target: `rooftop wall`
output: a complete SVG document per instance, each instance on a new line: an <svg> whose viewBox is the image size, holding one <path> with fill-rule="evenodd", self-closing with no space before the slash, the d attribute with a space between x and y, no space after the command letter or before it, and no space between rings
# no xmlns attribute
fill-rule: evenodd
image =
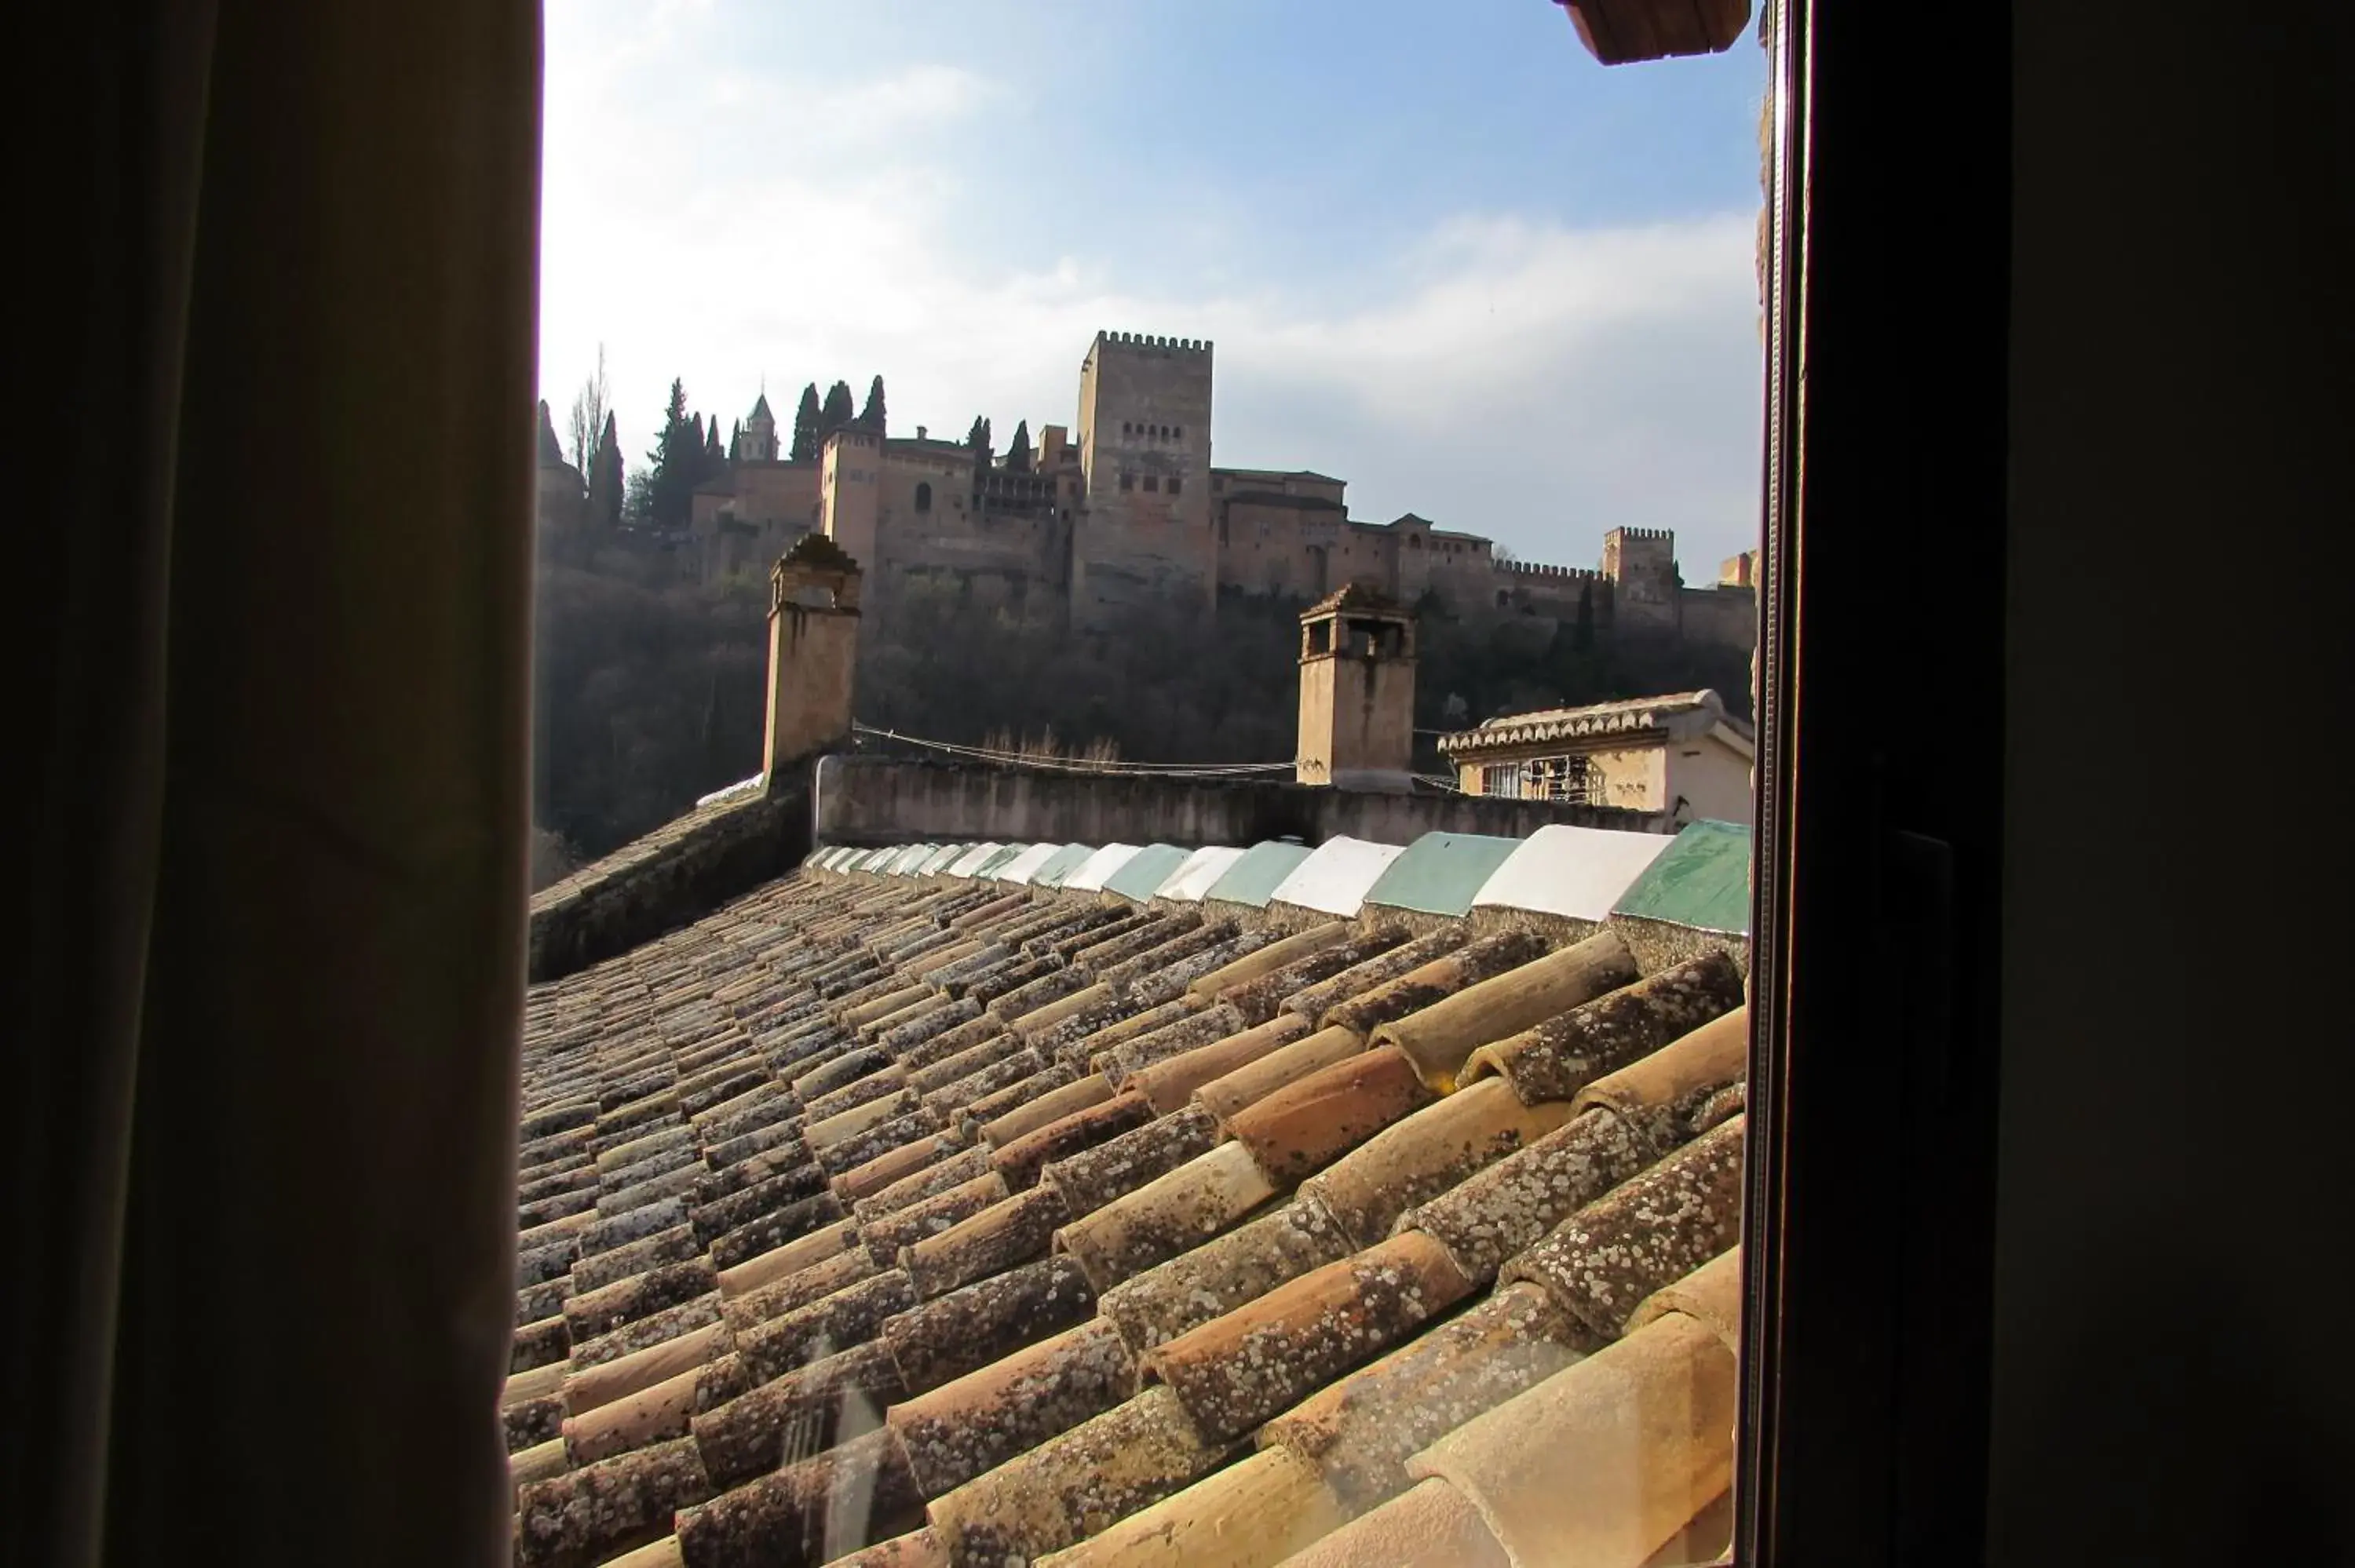
<svg viewBox="0 0 2355 1568"><path fill-rule="evenodd" d="M1656 833L1675 831L1662 815L1602 808L1455 795L1383 794L1298 785L1290 781L1167 779L1130 775L1099 776L871 757L830 756L820 762L815 783L815 833L818 842L883 843L956 840L1246 845L1288 836L1314 844L1340 835L1401 844L1433 831L1520 838L1552 821Z"/></svg>

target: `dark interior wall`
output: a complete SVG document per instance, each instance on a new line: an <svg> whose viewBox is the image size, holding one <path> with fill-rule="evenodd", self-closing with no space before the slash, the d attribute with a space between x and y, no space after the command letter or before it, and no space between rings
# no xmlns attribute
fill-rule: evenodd
<svg viewBox="0 0 2355 1568"><path fill-rule="evenodd" d="M2331 736L2347 704L2344 622L2331 612L2335 548L2355 515L2350 461L2350 81L2348 12L2307 1L2244 9L2169 0L2133 8L2017 5L2003 1046L1987 1561L1997 1563L2349 1561L2347 1362L2339 1295L2323 1282L2350 1227L2339 1096L2349 1070L2338 951L2347 926L2347 746ZM2176 612L2187 573L2216 585L2196 630Z"/></svg>

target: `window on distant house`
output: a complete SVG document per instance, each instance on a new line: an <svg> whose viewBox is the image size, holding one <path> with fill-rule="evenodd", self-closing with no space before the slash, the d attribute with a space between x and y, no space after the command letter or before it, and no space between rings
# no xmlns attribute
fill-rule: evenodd
<svg viewBox="0 0 2355 1568"><path fill-rule="evenodd" d="M1128 473L1122 473L1119 477L1119 489L1124 492L1131 491L1134 487L1134 476Z"/></svg>
<svg viewBox="0 0 2355 1568"><path fill-rule="evenodd" d="M1167 492L1172 494L1180 493L1182 481L1179 477L1172 476L1167 482Z"/></svg>
<svg viewBox="0 0 2355 1568"><path fill-rule="evenodd" d="M1157 476L1146 475L1144 479L1143 488L1149 493L1158 492L1159 482Z"/></svg>
<svg viewBox="0 0 2355 1568"><path fill-rule="evenodd" d="M915 487L914 497L914 510L920 513L926 513L931 510L932 502L932 493L931 485L927 482L921 482Z"/></svg>

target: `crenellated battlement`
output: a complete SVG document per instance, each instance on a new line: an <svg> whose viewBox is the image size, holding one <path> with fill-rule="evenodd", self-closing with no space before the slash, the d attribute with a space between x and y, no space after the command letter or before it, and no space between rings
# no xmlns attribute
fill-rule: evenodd
<svg viewBox="0 0 2355 1568"><path fill-rule="evenodd" d="M1516 562L1496 563L1495 570L1515 577L1551 581L1600 580L1604 575L1597 569L1574 567Z"/></svg>
<svg viewBox="0 0 2355 1568"><path fill-rule="evenodd" d="M1174 354L1209 355L1213 346L1210 341L1153 335L1124 332L1105 331L1098 334L1098 344L1128 348L1162 351Z"/></svg>

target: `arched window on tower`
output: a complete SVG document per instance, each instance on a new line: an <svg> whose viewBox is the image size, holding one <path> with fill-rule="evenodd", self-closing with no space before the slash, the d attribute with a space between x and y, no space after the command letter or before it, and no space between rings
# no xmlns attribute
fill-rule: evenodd
<svg viewBox="0 0 2355 1568"><path fill-rule="evenodd" d="M932 492L929 482L919 482L915 488L913 503L915 512L926 513L931 510L932 503Z"/></svg>

